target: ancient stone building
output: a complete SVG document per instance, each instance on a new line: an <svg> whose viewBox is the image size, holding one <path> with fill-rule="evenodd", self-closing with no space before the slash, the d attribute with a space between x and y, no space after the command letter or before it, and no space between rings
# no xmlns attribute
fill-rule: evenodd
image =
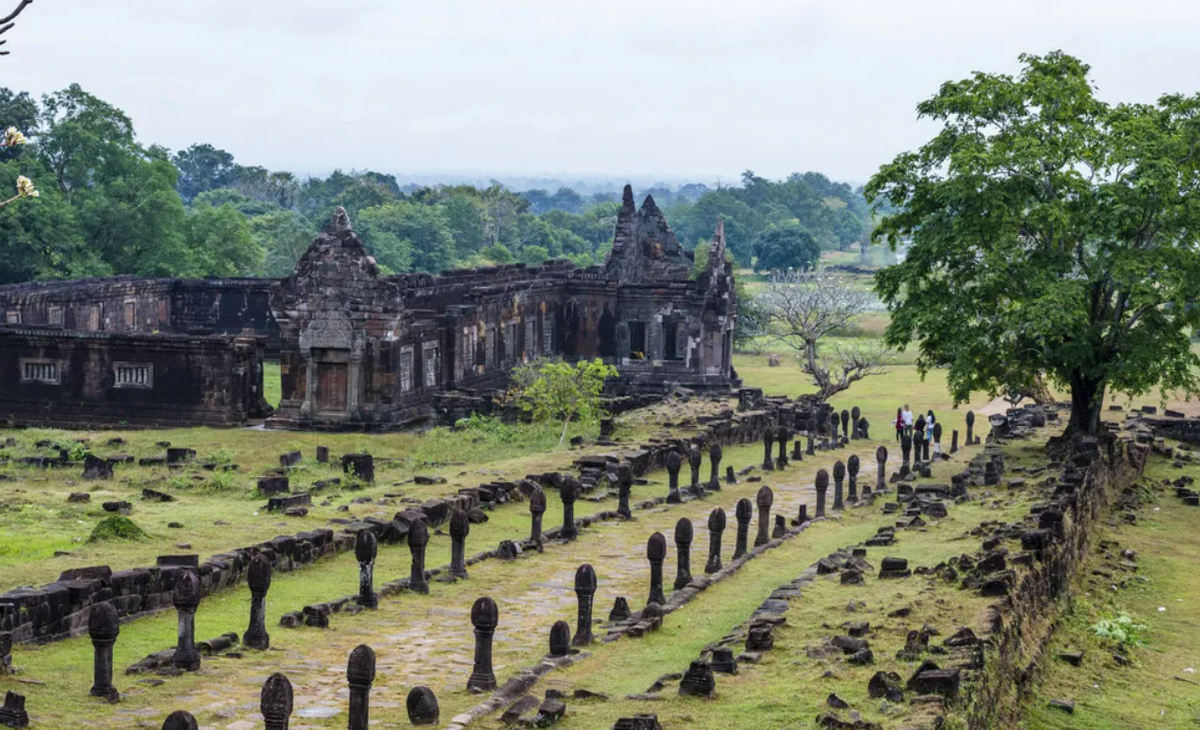
<svg viewBox="0 0 1200 730"><path fill-rule="evenodd" d="M608 385L613 394L654 393L676 387L726 391L738 381L731 365L731 335L737 317L732 268L726 260L723 226L717 225L706 269L693 279L694 257L684 251L651 197L638 210L627 186L606 265L580 268L564 261L429 274L382 275L342 209L303 255L292 275L282 280L145 280L131 277L0 287L0 335L15 346L0 348L0 372L16 377L0 390L0 419L36 424L71 403L86 401L88 422L235 423L262 417L268 409L261 401L262 357L279 354L283 398L268 426L293 429L391 429L456 417L490 405L492 392L505 387L513 367L538 357L599 358L616 365L621 375ZM122 363L146 363L157 362L153 384L134 399L124 387ZM228 363L206 360L222 349L244 353ZM58 382L17 377L29 367L33 375L54 370ZM166 363L172 352L194 367ZM225 366L233 369L230 378L217 375Z"/></svg>

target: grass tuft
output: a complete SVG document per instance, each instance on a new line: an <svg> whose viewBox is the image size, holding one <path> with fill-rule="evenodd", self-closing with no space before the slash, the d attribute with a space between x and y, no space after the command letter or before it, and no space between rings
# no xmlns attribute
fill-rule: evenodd
<svg viewBox="0 0 1200 730"><path fill-rule="evenodd" d="M104 519L96 525L89 538L89 542L95 542L113 540L130 541L148 539L147 533L127 517L116 515Z"/></svg>

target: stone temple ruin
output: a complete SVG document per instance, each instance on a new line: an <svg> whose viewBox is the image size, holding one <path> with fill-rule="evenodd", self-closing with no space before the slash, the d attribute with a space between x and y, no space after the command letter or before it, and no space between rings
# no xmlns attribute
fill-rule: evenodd
<svg viewBox="0 0 1200 730"><path fill-rule="evenodd" d="M213 279L200 281L120 278L0 286L0 414L16 425L236 425L263 418L274 428L384 430L452 419L491 407L491 394L506 386L511 368L538 357L601 358L619 369L608 390L615 395L650 394L678 387L726 392L739 383L730 360L737 309L731 264L726 261L723 225L717 224L706 269L693 279L694 257L683 249L651 196L637 209L627 185L617 221L613 247L604 265L580 268L559 259L534 268L521 264L430 274L382 275L342 208L301 258L293 274L282 280ZM277 354L281 364L282 401L274 413L263 399L263 360Z"/></svg>

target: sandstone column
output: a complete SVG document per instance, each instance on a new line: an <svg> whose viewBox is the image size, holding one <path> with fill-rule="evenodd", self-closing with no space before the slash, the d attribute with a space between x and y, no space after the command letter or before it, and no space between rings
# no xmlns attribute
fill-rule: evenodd
<svg viewBox="0 0 1200 730"><path fill-rule="evenodd" d="M667 500L668 503L676 504L682 501L678 486L678 477L681 466L682 460L680 456L676 450L673 449L666 454L666 466L668 473L669 481L669 485Z"/></svg>
<svg viewBox="0 0 1200 730"><path fill-rule="evenodd" d="M755 547L766 544L770 539L769 533L770 527L770 510L773 503L773 492L769 486L764 486L759 489L756 497L756 501L758 509L758 530L755 542Z"/></svg>
<svg viewBox="0 0 1200 730"><path fill-rule="evenodd" d="M466 687L471 691L493 691L497 685L492 666L492 644L495 630L498 624L498 607L490 597L481 597L472 605L471 618L475 634L475 649L474 666Z"/></svg>
<svg viewBox="0 0 1200 730"><path fill-rule="evenodd" d="M663 564L666 553L666 543L665 538L660 532L656 532L648 539L647 556L651 566L650 589L648 603L666 604L666 600L663 590Z"/></svg>
<svg viewBox="0 0 1200 730"><path fill-rule="evenodd" d="M94 649L94 683L89 694L94 697L102 697L112 704L119 700L119 692L113 685L113 648L120 631L119 618L115 609L109 601L93 605L88 617L88 630Z"/></svg>
<svg viewBox="0 0 1200 730"><path fill-rule="evenodd" d="M577 569L575 577L575 590L577 597L577 626L574 638L571 642L573 646L585 646L593 642L592 628L593 604L594 595L597 589L597 578L592 566L585 563Z"/></svg>
<svg viewBox="0 0 1200 730"><path fill-rule="evenodd" d="M735 560L744 555L747 551L748 533L751 520L753 516L753 504L747 498L742 498L736 503L735 510L735 517L737 524L737 531L735 547L733 558Z"/></svg>
<svg viewBox="0 0 1200 730"><path fill-rule="evenodd" d="M815 482L815 488L817 496L817 500L815 512L815 517L820 518L825 516L825 511L826 495L829 484L829 473L824 469L819 469L816 475Z"/></svg>
<svg viewBox="0 0 1200 730"><path fill-rule="evenodd" d="M685 587L691 581L690 564L690 548L693 541L694 533L691 521L686 518L680 518L677 522L675 527L674 538L677 549L677 574L674 584L674 589L679 590Z"/></svg>
<svg viewBox="0 0 1200 730"><path fill-rule="evenodd" d="M560 491L560 496L563 506L563 523L560 535L564 540L574 540L578 535L574 517L574 505L579 487L579 482L573 477L564 477Z"/></svg>
<svg viewBox="0 0 1200 730"><path fill-rule="evenodd" d="M843 483L846 471L845 464L840 460L835 462L833 470L834 488L835 494L832 509L835 511L840 511L844 509L843 496Z"/></svg>
<svg viewBox="0 0 1200 730"><path fill-rule="evenodd" d="M250 622L247 630L243 635L242 642L245 647L265 651L270 645L270 638L265 626L265 599L272 580L272 567L269 559L260 552L251 560L248 572L247 583L251 593Z"/></svg>
<svg viewBox="0 0 1200 730"><path fill-rule="evenodd" d="M173 594L173 602L178 614L178 639L176 651L173 658L173 666L186 671L196 671L200 668L201 660L194 643L195 615L200 599L200 589L198 576L193 570L181 569L175 584Z"/></svg>
<svg viewBox="0 0 1200 730"><path fill-rule="evenodd" d="M455 508L452 512L449 524L449 532L451 539L451 561L449 571L452 576L462 579L466 579L468 574L465 564L465 541L470 531L470 523L467 513L461 509Z"/></svg>
<svg viewBox="0 0 1200 730"><path fill-rule="evenodd" d="M355 555L360 567L358 604L364 608L375 610L378 606L378 600L373 588L373 568L377 553L377 540L374 534L369 530L363 530L357 534L355 545Z"/></svg>
<svg viewBox="0 0 1200 730"><path fill-rule="evenodd" d="M260 699L260 710L264 720L266 730L288 730L293 707L293 690L290 682L285 675L276 672L266 680L262 689Z"/></svg>
<svg viewBox="0 0 1200 730"><path fill-rule="evenodd" d="M411 523L408 535L408 544L411 555L411 568L408 588L413 592L425 594L429 594L429 588L425 573L425 557L426 549L429 539L428 528L424 521L418 519Z"/></svg>
<svg viewBox="0 0 1200 730"><path fill-rule="evenodd" d="M352 652L349 658L347 670L347 677L349 688L349 713L348 730L368 730L369 722L369 695L376 673L376 659L374 651L368 645L359 645Z"/></svg>
<svg viewBox="0 0 1200 730"><path fill-rule="evenodd" d="M705 574L711 574L720 570L722 566L721 553L722 534L726 526L726 515L723 509L719 507L711 511L708 521L708 525L710 537L710 546L708 559L705 568Z"/></svg>

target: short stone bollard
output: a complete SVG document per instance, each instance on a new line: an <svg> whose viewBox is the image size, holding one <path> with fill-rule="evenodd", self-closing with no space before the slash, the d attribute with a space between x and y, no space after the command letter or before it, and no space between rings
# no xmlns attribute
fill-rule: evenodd
<svg viewBox="0 0 1200 730"><path fill-rule="evenodd" d="M703 488L700 482L700 476L702 461L702 455L700 449L697 445L693 444L689 449L688 458L690 470L691 481L689 487L690 492L695 496L700 497L703 492Z"/></svg>
<svg viewBox="0 0 1200 730"><path fill-rule="evenodd" d="M451 539L451 561L449 569L450 575L460 579L469 578L465 563L465 541L470 531L470 521L467 513L463 509L456 508L452 511L449 523L449 532Z"/></svg>
<svg viewBox="0 0 1200 730"><path fill-rule="evenodd" d="M566 621L559 620L554 623L550 631L549 640L549 656L554 657L561 657L570 655L571 633L569 625Z"/></svg>
<svg viewBox="0 0 1200 730"><path fill-rule="evenodd" d="M611 622L625 621L630 618L632 614L629 608L627 599L623 596L619 596L615 599L613 607L610 611L607 619Z"/></svg>
<svg viewBox="0 0 1200 730"><path fill-rule="evenodd" d="M248 571L247 584L251 593L251 602L249 626L242 639L243 645L251 649L266 650L270 645L270 638L265 625L265 599L272 581L272 568L270 560L260 552L251 561Z"/></svg>
<svg viewBox="0 0 1200 730"><path fill-rule="evenodd" d="M950 454L957 453L958 447L959 431L955 428L952 432L951 445L950 450Z"/></svg>
<svg viewBox="0 0 1200 730"><path fill-rule="evenodd" d="M288 730L293 707L293 688L287 677L280 673L274 673L265 682L260 695L260 711L264 719L265 730Z"/></svg>
<svg viewBox="0 0 1200 730"><path fill-rule="evenodd" d="M326 446L318 445L316 448L316 461L319 463L328 463L329 459L329 448Z"/></svg>
<svg viewBox="0 0 1200 730"><path fill-rule="evenodd" d="M710 477L708 485L708 489L719 492L721 488L719 475L720 473L720 465L723 454L723 449L719 443L713 443L710 447L709 451L710 465Z"/></svg>
<svg viewBox="0 0 1200 730"><path fill-rule="evenodd" d="M677 573L674 585L674 590L680 590L685 587L691 582L690 563L690 549L694 536L692 522L687 518L680 518L675 525L674 538L677 549Z"/></svg>
<svg viewBox="0 0 1200 730"><path fill-rule="evenodd" d="M417 593L429 594L429 587L425 573L425 555L429 537L428 528L423 520L415 520L410 526L408 536L408 544L411 555L411 568L408 589Z"/></svg>
<svg viewBox="0 0 1200 730"><path fill-rule="evenodd" d="M778 445L778 455L776 459L776 468L781 471L788 465L787 448L787 443L791 434L786 426L782 425L777 428L776 437Z"/></svg>
<svg viewBox="0 0 1200 730"><path fill-rule="evenodd" d="M848 492L847 497L850 503L854 503L858 501L858 489L857 484L858 474L860 470L860 460L857 454L850 456L847 462Z"/></svg>
<svg viewBox="0 0 1200 730"><path fill-rule="evenodd" d="M846 470L845 464L839 460L835 464L833 469L834 489L834 500L832 508L835 511L840 511L844 509L843 490L843 486Z"/></svg>
<svg viewBox="0 0 1200 730"><path fill-rule="evenodd" d="M773 471L775 468L773 457L773 446L775 435L774 427L768 426L764 432L763 436L764 450L764 456L761 468L765 471Z"/></svg>
<svg viewBox="0 0 1200 730"><path fill-rule="evenodd" d="M633 482L633 474L631 466L623 463L619 465L617 469L618 485L618 502L617 515L626 520L632 519L630 504L631 489Z"/></svg>
<svg viewBox="0 0 1200 730"><path fill-rule="evenodd" d="M735 560L746 554L749 528L753 515L754 506L749 499L743 498L735 504L735 518L737 525L735 548L733 559Z"/></svg>
<svg viewBox="0 0 1200 730"><path fill-rule="evenodd" d="M667 453L665 461L669 480L667 502L673 504L681 503L682 499L678 487L678 477L682 462L682 458L676 450L673 449Z"/></svg>
<svg viewBox="0 0 1200 730"><path fill-rule="evenodd" d="M876 490L881 492L886 490L886 466L888 459L888 449L884 446L879 446L876 452L877 464L878 464L877 473Z"/></svg>
<svg viewBox="0 0 1200 730"><path fill-rule="evenodd" d="M572 540L576 538L578 533L574 517L574 506L577 496L577 492L580 486L579 482L573 477L564 477L560 492L560 496L563 506L563 522L560 535L564 540Z"/></svg>
<svg viewBox="0 0 1200 730"><path fill-rule="evenodd" d="M577 625L575 635L571 642L572 646L585 646L593 642L592 626L593 622L593 603L598 584L597 577L593 568L590 564L585 563L577 569L575 577L575 592L577 596Z"/></svg>
<svg viewBox="0 0 1200 730"><path fill-rule="evenodd" d="M815 513L815 518L821 518L825 516L826 495L829 485L829 473L824 469L819 469L815 478L815 488L817 499Z"/></svg>
<svg viewBox="0 0 1200 730"><path fill-rule="evenodd" d="M378 606L378 599L373 589L373 568L377 553L377 540L374 534L369 530L363 530L357 534L355 544L355 555L359 565L359 589L358 604L364 608L375 610Z"/></svg>
<svg viewBox="0 0 1200 730"><path fill-rule="evenodd" d="M88 616L88 630L94 649L94 682L89 694L94 697L100 697L111 703L119 701L119 693L113 684L113 648L120 631L119 617L116 610L110 602L94 604Z"/></svg>
<svg viewBox="0 0 1200 730"><path fill-rule="evenodd" d="M759 490L756 496L756 502L758 509L758 530L755 542L755 547L766 544L770 539L769 533L770 527L770 510L773 503L773 492L769 486L763 486Z"/></svg>
<svg viewBox="0 0 1200 730"><path fill-rule="evenodd" d="M348 730L369 730L369 700L370 690L376 676L376 660L375 653L368 645L359 645L351 653L348 661L347 676L349 695Z"/></svg>
<svg viewBox="0 0 1200 730"><path fill-rule="evenodd" d="M431 689L425 686L415 686L409 693L406 700L407 714L412 725L428 725L437 724L440 714L440 709L435 695Z"/></svg>
<svg viewBox="0 0 1200 730"><path fill-rule="evenodd" d="M547 508L546 496L544 490L539 486L535 486L529 498L531 518L531 530L530 541L540 549L542 545L542 524L543 516Z"/></svg>
<svg viewBox="0 0 1200 730"><path fill-rule="evenodd" d="M710 538L709 553L705 568L705 574L711 574L717 572L722 568L721 553L722 534L726 526L726 514L722 508L718 507L711 512L708 519L708 526Z"/></svg>
<svg viewBox="0 0 1200 730"><path fill-rule="evenodd" d="M647 550L647 558L651 564L650 587L648 603L665 604L666 600L663 589L663 564L666 553L666 543L665 538L660 532L656 532L648 539Z"/></svg>
<svg viewBox="0 0 1200 730"><path fill-rule="evenodd" d="M727 466L726 469L725 484L736 484L737 480L735 472L733 466Z"/></svg>
<svg viewBox="0 0 1200 730"><path fill-rule="evenodd" d="M26 728L29 724L29 718L25 708L25 696L9 690L5 694L3 705L0 708L0 724L10 728Z"/></svg>
<svg viewBox="0 0 1200 730"><path fill-rule="evenodd" d="M185 711L175 711L167 717L162 726L161 730L198 730L198 724L194 717L189 713Z"/></svg>
<svg viewBox="0 0 1200 730"><path fill-rule="evenodd" d="M181 569L175 583L173 594L173 604L178 614L178 637L177 646L172 662L174 667L187 671L198 671L201 664L200 655L195 646L195 614L200 601L200 588L198 576L193 570Z"/></svg>
<svg viewBox="0 0 1200 730"><path fill-rule="evenodd" d="M473 670L468 680L467 689L473 692L486 692L494 690L496 686L496 679L492 665L492 644L495 631L498 624L498 607L492 598L486 596L477 599L472 608L471 617L475 635L475 653Z"/></svg>

